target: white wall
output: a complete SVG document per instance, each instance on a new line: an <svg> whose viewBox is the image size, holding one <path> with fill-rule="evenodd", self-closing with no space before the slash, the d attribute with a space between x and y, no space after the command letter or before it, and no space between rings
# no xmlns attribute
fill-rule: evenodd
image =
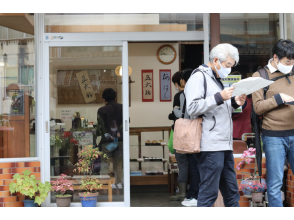
<svg viewBox="0 0 294 220"><path fill-rule="evenodd" d="M131 84L131 90L130 127L146 127L167 126L171 126L173 122L168 119L168 115L172 110L172 102L160 102L159 73L159 69L171 69L171 75L172 75L179 70L179 65L178 44L174 43L168 44L174 47L177 53L177 58L172 64L166 65L159 62L157 58L157 50L166 43L130 43L128 48L129 52L129 65L133 71L131 75L132 80L136 82ZM145 69L153 69L154 97L154 102L142 102L142 87L141 70ZM162 146L142 146L142 152L142 156L158 157L162 158ZM130 136L130 158L138 158L138 141L137 136ZM142 134L142 145L148 140L162 140L162 132L146 132ZM146 162L142 163L143 171L157 169L162 169L162 163L154 162ZM130 163L131 170L138 170L138 163L132 162ZM176 92L172 83L172 100ZM165 146L165 158L168 158L168 148ZM168 142L168 132L165 132L165 136L164 141Z"/></svg>

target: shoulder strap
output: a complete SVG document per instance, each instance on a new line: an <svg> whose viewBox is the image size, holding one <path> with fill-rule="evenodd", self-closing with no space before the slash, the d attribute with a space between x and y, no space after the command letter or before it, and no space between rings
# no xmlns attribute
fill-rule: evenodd
<svg viewBox="0 0 294 220"><path fill-rule="evenodd" d="M204 73L200 70L198 69L203 75L204 80L203 85L204 83L204 99L206 99L207 87L206 77L205 77ZM186 98L184 93L183 91L184 99L185 99L184 104L182 111L182 118L184 118L186 107ZM195 70L197 71L197 69Z"/></svg>
<svg viewBox="0 0 294 220"><path fill-rule="evenodd" d="M260 68L258 71L261 77L265 79L269 80L269 76L268 73L265 68ZM263 88L264 94L264 100L266 100L266 92L268 91L269 87L270 86L267 86Z"/></svg>

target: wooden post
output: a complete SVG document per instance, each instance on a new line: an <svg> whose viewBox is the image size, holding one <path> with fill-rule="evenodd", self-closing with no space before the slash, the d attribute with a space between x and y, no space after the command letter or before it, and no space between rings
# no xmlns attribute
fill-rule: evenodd
<svg viewBox="0 0 294 220"><path fill-rule="evenodd" d="M210 50L217 45L220 44L220 13L210 13L210 40L211 38Z"/></svg>

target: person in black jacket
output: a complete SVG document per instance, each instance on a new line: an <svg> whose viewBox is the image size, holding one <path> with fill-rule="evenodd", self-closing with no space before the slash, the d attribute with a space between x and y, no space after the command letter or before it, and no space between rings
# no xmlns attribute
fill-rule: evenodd
<svg viewBox="0 0 294 220"><path fill-rule="evenodd" d="M123 115L122 104L116 103L115 99L116 97L116 92L112 88L108 88L103 91L102 98L103 96L105 106L98 109L97 118L98 122L96 132L97 137L101 137L99 145L102 146L102 152L106 154L109 157L107 158L102 157L101 170L101 174L108 174L109 162L109 158L112 157L113 159L113 167L115 174L115 185L112 185L113 188L122 188L123 164L123 125L122 123L123 119ZM115 150L111 149L111 147L115 147Z"/></svg>

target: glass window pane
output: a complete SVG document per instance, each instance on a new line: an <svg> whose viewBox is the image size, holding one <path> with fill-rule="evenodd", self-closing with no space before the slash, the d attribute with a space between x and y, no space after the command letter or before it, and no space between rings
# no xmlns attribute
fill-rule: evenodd
<svg viewBox="0 0 294 220"><path fill-rule="evenodd" d="M292 13L287 13L286 16L287 22L286 20L287 24L286 23L287 27L287 39L289 39L293 41L294 41L294 27L293 29L294 25L294 14Z"/></svg>
<svg viewBox="0 0 294 220"><path fill-rule="evenodd" d="M115 69L122 64L122 47L118 46L98 46L94 47L51 47L50 52L50 160L50 168L51 180L55 180L62 174L66 174L68 179L74 184L74 192L67 192L73 195L72 202L76 202L80 203L79 193L83 191L80 187L82 178L92 175L92 177L98 178L103 187L99 191L98 202L124 201L123 190L123 162L122 119L121 88L121 77L116 75ZM84 159L81 155L89 145L93 145L92 150L97 150L107 155L107 158L101 157L89 159L91 173L76 170L79 161ZM112 196L112 189L115 185L119 193ZM55 203L55 196L51 192L51 202Z"/></svg>
<svg viewBox="0 0 294 220"><path fill-rule="evenodd" d="M0 54L0 133L0 158L36 157L35 132L35 75L34 66L35 58L34 39L24 39L22 40L10 40L0 41L1 45ZM5 30L3 27L1 30Z"/></svg>
<svg viewBox="0 0 294 220"><path fill-rule="evenodd" d="M128 14L127 13L121 14L83 14L45 14L45 33L59 33L82 32L151 32L188 31L203 31L203 13L164 13Z"/></svg>
<svg viewBox="0 0 294 220"><path fill-rule="evenodd" d="M237 47L239 51L240 61L238 65L234 67L232 71L238 71L242 74L243 78L250 77L256 71L259 66L265 66L270 58L271 54L271 50L273 46L279 38L279 14L267 13L220 13L220 21L221 43L229 43Z"/></svg>

